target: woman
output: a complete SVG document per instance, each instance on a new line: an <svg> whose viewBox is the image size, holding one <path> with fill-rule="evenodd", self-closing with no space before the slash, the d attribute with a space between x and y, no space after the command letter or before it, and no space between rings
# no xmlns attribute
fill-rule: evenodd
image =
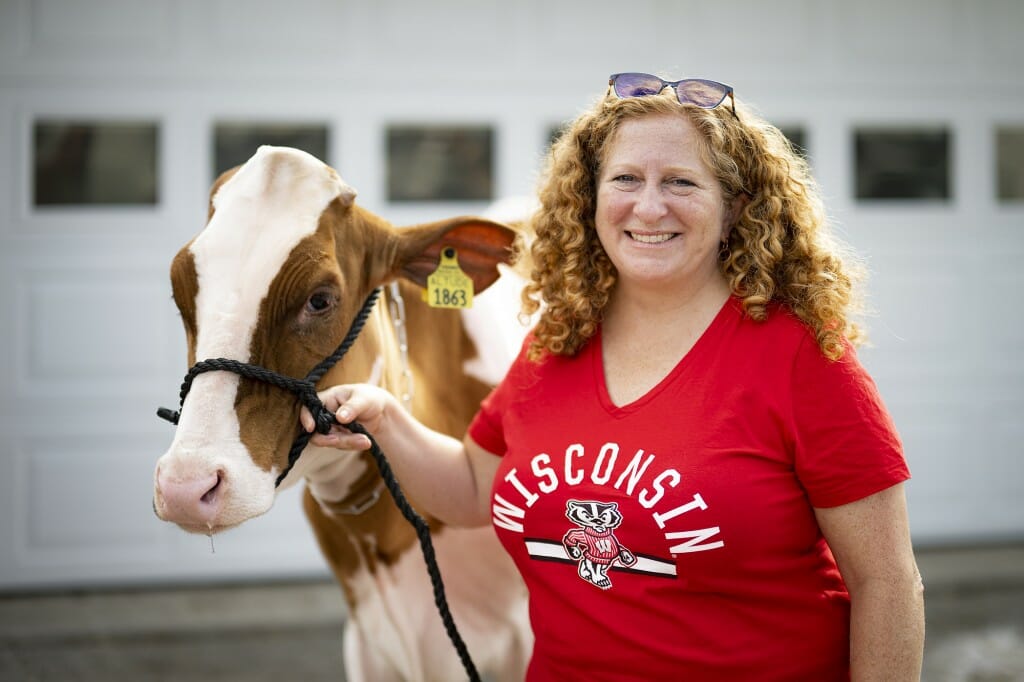
<svg viewBox="0 0 1024 682"><path fill-rule="evenodd" d="M376 436L409 494L431 513L456 526L492 523L528 583L535 644L528 680L918 680L923 646L923 594L909 538L903 483L909 476L896 430L851 345L859 339L853 271L830 240L821 202L807 167L777 130L734 101L731 88L708 80L668 82L645 73L613 75L606 95L571 125L554 147L535 218L534 271L524 294L525 309L542 315L505 379L485 401L462 443L423 428L387 392L368 386L340 386L321 395L343 424L356 419ZM339 427L312 442L351 450L368 447L368 441Z"/></svg>

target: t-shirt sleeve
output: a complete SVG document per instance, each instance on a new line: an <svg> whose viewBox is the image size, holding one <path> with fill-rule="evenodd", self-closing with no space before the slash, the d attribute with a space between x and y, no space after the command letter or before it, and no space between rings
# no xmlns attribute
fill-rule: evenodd
<svg viewBox="0 0 1024 682"><path fill-rule="evenodd" d="M501 410L498 406L501 400L501 383L485 399L468 427L468 435L476 443L485 450L497 455L504 455L507 449L501 417Z"/></svg>
<svg viewBox="0 0 1024 682"><path fill-rule="evenodd" d="M852 346L848 345L841 360L832 361L823 356L813 337L808 336L800 347L794 362L792 387L796 473L814 507L833 507L856 501L910 478L899 435L874 382L860 363Z"/></svg>
<svg viewBox="0 0 1024 682"><path fill-rule="evenodd" d="M530 362L526 355L533 338L533 334L528 334L518 355L503 379L482 402L480 407L470 424L467 432L470 438L485 450L497 455L505 455L507 446L502 415L506 413L514 397L515 387L521 383L522 377Z"/></svg>

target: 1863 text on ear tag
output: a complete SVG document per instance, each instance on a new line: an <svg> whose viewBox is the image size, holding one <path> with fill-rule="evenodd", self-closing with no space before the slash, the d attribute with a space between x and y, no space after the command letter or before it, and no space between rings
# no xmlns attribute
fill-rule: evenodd
<svg viewBox="0 0 1024 682"><path fill-rule="evenodd" d="M447 247L442 250L438 268L427 279L427 289L424 295L427 302L431 307L460 309L472 307L473 298L473 280L461 270L458 263L457 250L451 247Z"/></svg>

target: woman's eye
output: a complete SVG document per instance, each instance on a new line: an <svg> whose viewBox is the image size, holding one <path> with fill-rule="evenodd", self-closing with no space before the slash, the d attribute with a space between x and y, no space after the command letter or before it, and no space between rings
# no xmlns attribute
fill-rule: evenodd
<svg viewBox="0 0 1024 682"><path fill-rule="evenodd" d="M687 194L696 187L696 183L684 178L674 178L667 181L665 184L669 192L678 195L683 195Z"/></svg>

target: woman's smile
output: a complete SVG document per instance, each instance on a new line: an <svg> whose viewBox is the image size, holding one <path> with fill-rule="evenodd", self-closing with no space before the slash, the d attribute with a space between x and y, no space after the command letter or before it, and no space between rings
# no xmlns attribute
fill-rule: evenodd
<svg viewBox="0 0 1024 682"><path fill-rule="evenodd" d="M659 244L664 243L679 236L679 233L667 232L656 233L633 231L626 231L627 236L634 241L645 244Z"/></svg>

